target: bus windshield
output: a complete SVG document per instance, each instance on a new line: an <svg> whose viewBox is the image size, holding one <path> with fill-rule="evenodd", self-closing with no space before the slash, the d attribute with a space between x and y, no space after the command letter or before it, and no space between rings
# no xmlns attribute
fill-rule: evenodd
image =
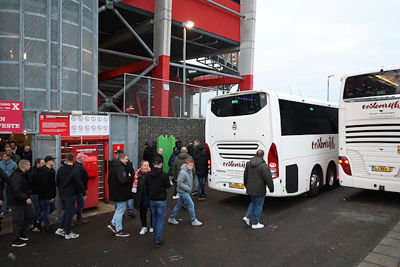
<svg viewBox="0 0 400 267"><path fill-rule="evenodd" d="M345 82L344 92L343 99L349 99L371 97L376 97L392 95L400 95L400 70L392 70L390 71L380 72L360 75L356 76L348 77Z"/></svg>
<svg viewBox="0 0 400 267"><path fill-rule="evenodd" d="M213 114L214 114L218 117L223 117L236 116L249 115L254 114L261 110L267 103L267 98L265 93L252 93L254 94L232 96L220 98L212 100L211 106L211 110Z"/></svg>

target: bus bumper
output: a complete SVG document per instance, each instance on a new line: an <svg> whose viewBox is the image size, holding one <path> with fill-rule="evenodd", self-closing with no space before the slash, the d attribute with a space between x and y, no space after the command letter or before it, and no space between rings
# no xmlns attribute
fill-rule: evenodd
<svg viewBox="0 0 400 267"><path fill-rule="evenodd" d="M359 177L355 176L340 175L339 181L341 186L351 187L358 188L373 190L387 191L392 192L400 192L400 179L398 180L390 180L375 178L377 179Z"/></svg>

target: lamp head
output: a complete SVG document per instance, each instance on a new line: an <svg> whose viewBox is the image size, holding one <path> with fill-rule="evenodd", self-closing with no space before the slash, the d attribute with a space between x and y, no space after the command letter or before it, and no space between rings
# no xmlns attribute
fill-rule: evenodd
<svg viewBox="0 0 400 267"><path fill-rule="evenodd" d="M185 29L189 30L193 28L195 24L193 21L187 20L189 21L186 21L182 24Z"/></svg>

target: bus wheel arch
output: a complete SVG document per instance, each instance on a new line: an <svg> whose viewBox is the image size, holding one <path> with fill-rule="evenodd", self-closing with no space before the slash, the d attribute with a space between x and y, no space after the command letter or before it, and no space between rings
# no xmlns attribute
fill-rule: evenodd
<svg viewBox="0 0 400 267"><path fill-rule="evenodd" d="M308 196L312 197L318 194L321 188L323 181L323 172L322 167L318 164L316 164L313 168L311 173L310 176L310 186L308 194Z"/></svg>
<svg viewBox="0 0 400 267"><path fill-rule="evenodd" d="M326 174L326 182L325 184L327 188L331 190L332 189L336 186L338 182L337 179L337 167L335 163L336 162L331 161L328 165L327 171Z"/></svg>

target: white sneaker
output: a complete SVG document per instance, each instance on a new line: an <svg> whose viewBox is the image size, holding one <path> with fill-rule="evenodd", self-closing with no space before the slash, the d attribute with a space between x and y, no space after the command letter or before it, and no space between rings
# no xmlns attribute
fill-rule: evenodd
<svg viewBox="0 0 400 267"><path fill-rule="evenodd" d="M202 224L202 222L201 222L196 219L196 221L195 219L192 223L192 226L201 226Z"/></svg>
<svg viewBox="0 0 400 267"><path fill-rule="evenodd" d="M244 223L248 226L250 226L250 221L247 217L243 217L243 219Z"/></svg>
<svg viewBox="0 0 400 267"><path fill-rule="evenodd" d="M259 223L255 225L252 225L252 229L260 229L264 227L264 225L260 223Z"/></svg>
<svg viewBox="0 0 400 267"><path fill-rule="evenodd" d="M55 234L60 236L65 237L66 235L65 231L61 228L58 228L55 233Z"/></svg>
<svg viewBox="0 0 400 267"><path fill-rule="evenodd" d="M176 200L180 198L180 196L179 195L175 195L172 197L174 201L175 200Z"/></svg>
<svg viewBox="0 0 400 267"><path fill-rule="evenodd" d="M168 218L168 223L176 225L180 223L174 218Z"/></svg>
<svg viewBox="0 0 400 267"><path fill-rule="evenodd" d="M140 235L144 235L147 231L148 233L148 231L147 227L142 227L140 231Z"/></svg>
<svg viewBox="0 0 400 267"><path fill-rule="evenodd" d="M71 234L66 234L65 237L65 239L69 240L70 239L75 239L79 237L79 234L72 232L69 233Z"/></svg>
<svg viewBox="0 0 400 267"><path fill-rule="evenodd" d="M154 232L154 230L151 226L149 232L152 233Z"/></svg>

